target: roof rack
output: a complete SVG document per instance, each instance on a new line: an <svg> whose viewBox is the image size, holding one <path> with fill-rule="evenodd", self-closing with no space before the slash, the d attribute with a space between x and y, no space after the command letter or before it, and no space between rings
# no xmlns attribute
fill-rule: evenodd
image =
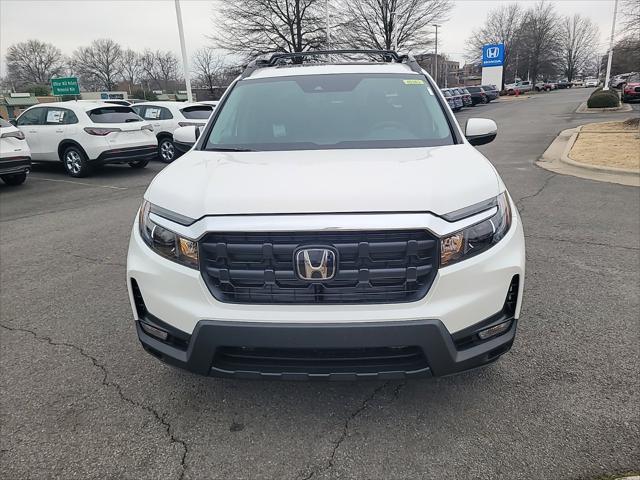
<svg viewBox="0 0 640 480"><path fill-rule="evenodd" d="M413 71L418 73L422 73L422 69L413 56L406 54L401 56L396 52L391 50L355 49L342 49L340 50L320 50L300 52L275 53L268 59L256 59L249 63L241 75L240 79L248 77L256 70L260 68L271 67L281 65L287 60L291 60L295 64L302 64L305 58L332 55L341 55L358 54L375 56L376 55L381 57L383 62L404 63ZM329 64L334 62L324 62Z"/></svg>

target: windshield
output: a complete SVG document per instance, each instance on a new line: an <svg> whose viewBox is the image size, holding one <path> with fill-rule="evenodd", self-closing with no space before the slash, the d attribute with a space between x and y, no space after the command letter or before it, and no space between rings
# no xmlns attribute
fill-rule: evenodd
<svg viewBox="0 0 640 480"><path fill-rule="evenodd" d="M223 105L204 146L206 150L227 149L274 150L416 147L454 144L449 124L436 97L422 75L404 74L343 74L298 76L243 80L238 82Z"/></svg>

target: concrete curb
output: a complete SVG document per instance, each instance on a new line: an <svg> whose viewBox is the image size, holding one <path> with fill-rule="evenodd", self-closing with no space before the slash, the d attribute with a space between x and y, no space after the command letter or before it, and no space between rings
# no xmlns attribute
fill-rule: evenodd
<svg viewBox="0 0 640 480"><path fill-rule="evenodd" d="M577 167L600 172L610 173L624 175L629 175L633 177L638 177L640 174L637 170L614 167L608 167L597 165L587 164L571 159L569 154L579 135L583 126L582 125L575 128L564 149L560 158L561 161L567 164Z"/></svg>
<svg viewBox="0 0 640 480"><path fill-rule="evenodd" d="M633 111L633 109L631 105L627 103L623 103L618 107L594 108L587 108L587 102L582 102L576 110L575 113L582 113L586 114L611 112L616 113L621 113Z"/></svg>
<svg viewBox="0 0 640 480"><path fill-rule="evenodd" d="M628 186L640 187L640 174L631 175L614 171L605 171L598 169L588 168L584 168L582 164L569 159L570 162L563 161L562 157L569 152L581 127L563 130L554 140L536 163L540 167L558 174L564 175L568 175L580 178L618 184Z"/></svg>

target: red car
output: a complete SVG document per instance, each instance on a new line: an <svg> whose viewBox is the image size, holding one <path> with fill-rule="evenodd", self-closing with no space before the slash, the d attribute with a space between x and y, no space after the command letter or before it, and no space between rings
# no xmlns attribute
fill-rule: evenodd
<svg viewBox="0 0 640 480"><path fill-rule="evenodd" d="M626 103L631 101L640 99L640 74L634 74L628 78L622 89L622 102Z"/></svg>

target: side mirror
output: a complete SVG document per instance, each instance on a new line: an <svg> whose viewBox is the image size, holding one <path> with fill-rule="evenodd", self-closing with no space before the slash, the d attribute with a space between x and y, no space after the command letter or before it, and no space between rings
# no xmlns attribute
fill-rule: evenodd
<svg viewBox="0 0 640 480"><path fill-rule="evenodd" d="M497 137L497 125L493 120L481 118L471 118L467 120L465 127L465 135L470 144L476 146L486 144L491 142Z"/></svg>
<svg viewBox="0 0 640 480"><path fill-rule="evenodd" d="M175 130L173 134L173 142L175 147L179 153L183 154L190 150L196 142L200 134L200 127L191 125L191 126L180 127Z"/></svg>

